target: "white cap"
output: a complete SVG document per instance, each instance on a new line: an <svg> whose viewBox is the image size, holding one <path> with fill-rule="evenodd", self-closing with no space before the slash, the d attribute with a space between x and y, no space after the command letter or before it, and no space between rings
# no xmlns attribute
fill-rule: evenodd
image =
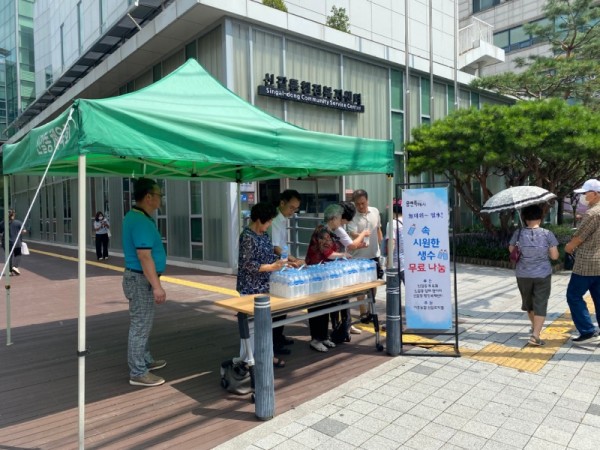
<svg viewBox="0 0 600 450"><path fill-rule="evenodd" d="M585 193L589 191L593 191L600 192L600 181L597 179L588 179L583 185L580 189L577 189L573 191L576 193Z"/></svg>

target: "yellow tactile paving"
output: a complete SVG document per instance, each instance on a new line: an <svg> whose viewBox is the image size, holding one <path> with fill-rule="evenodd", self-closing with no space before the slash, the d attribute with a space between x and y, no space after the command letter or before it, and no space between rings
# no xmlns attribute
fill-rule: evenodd
<svg viewBox="0 0 600 450"><path fill-rule="evenodd" d="M218 286L210 285L168 276L161 277L161 281L179 285L227 295L231 297L235 297L240 296L238 292L234 290ZM36 253L59 258L71 261L77 262L78 258L58 254L39 250L30 249L30 251ZM92 265L116 271L123 272L125 268L105 263L90 261L86 261L87 265Z"/></svg>
<svg viewBox="0 0 600 450"><path fill-rule="evenodd" d="M498 343L492 343L479 350L458 347L462 356L503 366L534 373L542 369L564 343L569 339L574 328L569 311L567 311L547 326L541 333L541 338L547 343L543 346L532 346L526 344L527 340L524 335L524 347L520 348L506 346ZM402 342L406 344L431 348L431 344L439 343L439 341L414 335L406 335ZM447 346L436 346L435 350L444 353L454 353L454 349L451 343ZM589 296L586 300L591 315L595 313L594 305ZM373 326L360 324L356 326L363 330L373 332ZM385 337L385 332L380 333Z"/></svg>

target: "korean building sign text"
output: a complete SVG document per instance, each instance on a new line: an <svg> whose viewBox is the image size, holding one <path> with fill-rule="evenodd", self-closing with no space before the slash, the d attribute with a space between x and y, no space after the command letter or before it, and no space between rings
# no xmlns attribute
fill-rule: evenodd
<svg viewBox="0 0 600 450"><path fill-rule="evenodd" d="M360 93L339 89L333 89L332 87L294 79L267 73L263 80L263 84L258 86L258 94L287 100L294 101L320 106L333 108L346 111L364 113L364 105L362 105L362 97Z"/></svg>

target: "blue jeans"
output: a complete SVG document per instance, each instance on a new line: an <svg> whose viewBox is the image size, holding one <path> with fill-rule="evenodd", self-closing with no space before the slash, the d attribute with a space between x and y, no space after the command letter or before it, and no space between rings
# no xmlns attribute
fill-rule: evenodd
<svg viewBox="0 0 600 450"><path fill-rule="evenodd" d="M596 328L593 323L588 309L583 297L586 292L589 291L595 306L597 323L600 323L600 276L584 276L572 273L566 292L568 306L569 306L573 322L581 335L590 334L595 332Z"/></svg>
<svg viewBox="0 0 600 450"><path fill-rule="evenodd" d="M126 270L124 274L122 283L124 294L129 301L130 323L128 341L128 350L127 354L130 373L130 377L137 377L145 375L148 372L147 365L154 361L151 355L149 347L149 339L153 324L155 309L154 297L152 288L150 284L143 274L132 272Z"/></svg>

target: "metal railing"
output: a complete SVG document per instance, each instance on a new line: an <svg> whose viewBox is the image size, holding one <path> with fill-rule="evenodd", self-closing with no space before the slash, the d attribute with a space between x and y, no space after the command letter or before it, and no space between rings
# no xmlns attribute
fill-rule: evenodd
<svg viewBox="0 0 600 450"><path fill-rule="evenodd" d="M462 54L476 47L476 43L482 41L493 44L493 26L475 17L471 17L471 24L459 30L459 54Z"/></svg>

